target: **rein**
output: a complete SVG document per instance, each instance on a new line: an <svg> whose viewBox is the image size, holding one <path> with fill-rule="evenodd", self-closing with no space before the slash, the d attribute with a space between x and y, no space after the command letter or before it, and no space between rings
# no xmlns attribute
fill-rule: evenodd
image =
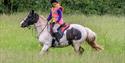
<svg viewBox="0 0 125 63"><path fill-rule="evenodd" d="M39 38L40 35L44 30L47 26L48 25L48 21L47 24L45 26L40 32L38 36Z"/></svg>
<svg viewBox="0 0 125 63"><path fill-rule="evenodd" d="M48 24L48 21L42 30L41 30L38 36L38 38L43 31L44 31ZM40 16L40 18L41 18L41 17Z"/></svg>

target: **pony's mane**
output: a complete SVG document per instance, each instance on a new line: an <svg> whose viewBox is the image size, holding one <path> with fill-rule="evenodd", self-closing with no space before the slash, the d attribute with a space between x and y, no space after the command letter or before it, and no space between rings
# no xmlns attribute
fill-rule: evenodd
<svg viewBox="0 0 125 63"><path fill-rule="evenodd" d="M39 16L44 20L42 21L47 21L45 17L42 15Z"/></svg>

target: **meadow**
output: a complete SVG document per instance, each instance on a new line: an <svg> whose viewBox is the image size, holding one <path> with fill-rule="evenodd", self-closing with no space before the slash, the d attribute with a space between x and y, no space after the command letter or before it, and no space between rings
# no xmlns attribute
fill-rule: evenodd
<svg viewBox="0 0 125 63"><path fill-rule="evenodd" d="M72 47L71 46L63 48L52 48L50 49L48 54L44 55L43 57L39 57L38 54L41 48L36 37L36 34L33 28L33 27L30 29L22 29L20 26L20 21L25 17L27 13L15 13L11 15L0 15L0 63L125 63L125 17L123 16L113 16L109 15L99 16L94 15L90 16L80 15L77 14L73 15L64 15L64 21L68 23L73 23L80 24L89 28L96 32L97 36L97 43L99 43L104 49L103 51L99 52L98 52L94 50L85 42L82 44L82 46L85 50L84 54L81 56L76 55ZM45 14L40 14L42 15L47 16L47 14L43 13Z"/></svg>

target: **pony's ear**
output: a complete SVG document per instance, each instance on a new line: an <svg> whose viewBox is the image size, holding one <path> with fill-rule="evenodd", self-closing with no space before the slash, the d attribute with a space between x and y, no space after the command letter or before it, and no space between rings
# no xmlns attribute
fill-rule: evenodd
<svg viewBox="0 0 125 63"><path fill-rule="evenodd" d="M34 10L32 10L31 9L30 14L34 14Z"/></svg>

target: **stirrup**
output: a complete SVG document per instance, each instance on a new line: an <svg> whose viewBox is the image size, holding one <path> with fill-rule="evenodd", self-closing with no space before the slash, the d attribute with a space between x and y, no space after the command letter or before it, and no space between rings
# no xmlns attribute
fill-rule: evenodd
<svg viewBox="0 0 125 63"><path fill-rule="evenodd" d="M55 32L54 35L55 35L55 39L59 42L62 37L60 33L59 32Z"/></svg>

